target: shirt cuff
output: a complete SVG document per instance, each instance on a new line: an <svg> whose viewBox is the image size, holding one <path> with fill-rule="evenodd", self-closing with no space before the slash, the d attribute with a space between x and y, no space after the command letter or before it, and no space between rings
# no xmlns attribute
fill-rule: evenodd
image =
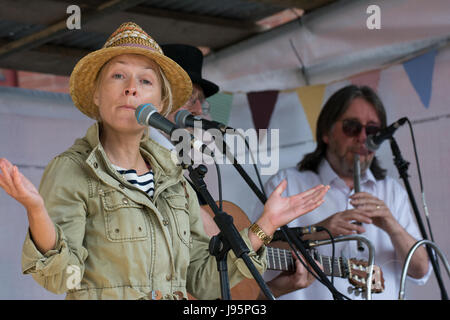
<svg viewBox="0 0 450 320"><path fill-rule="evenodd" d="M251 242L248 236L248 232L249 228L244 228L240 233L245 243L250 250L251 251L247 254L253 263L255 267L260 274L264 273L267 267L267 256L266 252L267 252L266 248L263 244L259 250L255 252L252 248ZM230 250L231 259L235 260L235 264L238 270L247 278L253 279L252 274L243 260L244 259L236 259L236 256L232 250Z"/></svg>

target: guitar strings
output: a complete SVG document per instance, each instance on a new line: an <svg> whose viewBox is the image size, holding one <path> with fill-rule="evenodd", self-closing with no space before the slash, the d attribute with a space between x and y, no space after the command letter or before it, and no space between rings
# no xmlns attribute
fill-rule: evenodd
<svg viewBox="0 0 450 320"><path fill-rule="evenodd" d="M269 250L267 252L268 258L272 264L274 270L285 271L295 271L295 262L292 254L289 250L272 247L268 247ZM319 259L326 272L330 275L341 277L346 277L348 272L346 272L345 261L343 257L333 258L325 256L319 255Z"/></svg>

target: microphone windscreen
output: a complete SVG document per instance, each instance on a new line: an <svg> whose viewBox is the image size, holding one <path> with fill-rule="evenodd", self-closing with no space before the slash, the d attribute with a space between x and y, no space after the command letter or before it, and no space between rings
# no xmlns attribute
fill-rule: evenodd
<svg viewBox="0 0 450 320"><path fill-rule="evenodd" d="M379 144L375 143L373 139L375 137L371 135L370 134L367 138L365 143L368 150L373 152L377 151L380 146Z"/></svg>
<svg viewBox="0 0 450 320"><path fill-rule="evenodd" d="M186 127L186 118L191 114L188 110L182 109L177 112L175 116L175 122L177 126L182 128Z"/></svg>
<svg viewBox="0 0 450 320"><path fill-rule="evenodd" d="M148 104L143 104L138 106L138 107L135 111L135 115L138 123L142 125L148 125L147 120L150 114L158 111L157 110L151 103L146 103Z"/></svg>

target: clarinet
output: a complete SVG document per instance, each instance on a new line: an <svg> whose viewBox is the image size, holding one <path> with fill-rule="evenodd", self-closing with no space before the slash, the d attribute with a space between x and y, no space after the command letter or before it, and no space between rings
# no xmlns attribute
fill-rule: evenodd
<svg viewBox="0 0 450 320"><path fill-rule="evenodd" d="M360 175L361 171L360 166L360 158L359 154L355 154L354 157L353 175L354 185L354 193L356 193L360 192ZM357 244L358 251L364 251L364 247L361 241L358 241ZM362 224L361 222L355 222L355 224L359 225L363 225Z"/></svg>

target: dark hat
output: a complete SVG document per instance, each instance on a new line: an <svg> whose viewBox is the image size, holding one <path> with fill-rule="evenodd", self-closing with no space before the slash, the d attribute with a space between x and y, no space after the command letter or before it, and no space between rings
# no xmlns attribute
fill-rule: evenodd
<svg viewBox="0 0 450 320"><path fill-rule="evenodd" d="M201 51L196 47L188 45L180 44L169 44L161 46L165 56L169 57L180 65L188 74L193 84L198 84L203 89L205 97L208 97L213 95L219 91L219 87L215 84L207 80L202 78L202 73L203 55Z"/></svg>

